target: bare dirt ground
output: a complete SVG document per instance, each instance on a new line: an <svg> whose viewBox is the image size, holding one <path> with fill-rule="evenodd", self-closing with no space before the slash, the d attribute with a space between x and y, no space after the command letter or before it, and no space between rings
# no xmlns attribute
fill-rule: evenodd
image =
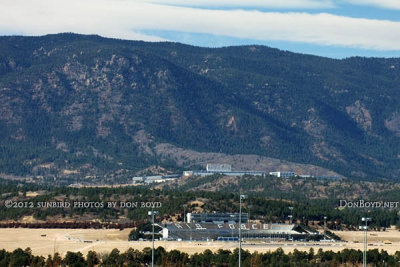
<svg viewBox="0 0 400 267"><path fill-rule="evenodd" d="M115 248L123 252L130 248L141 250L146 247L151 247L151 242L147 241L127 241L131 229L120 230L70 229L36 229L14 228L4 228L0 230L0 249L5 249L8 251L12 251L17 248L23 248L30 247L34 255L39 255L46 256L58 252L63 256L69 251L77 252L79 251L86 255L88 251L92 250L99 253L108 252ZM346 248L363 249L363 233L350 231L334 232L348 242L337 242L333 243L321 242L310 243L288 242L248 241L243 243L243 248L252 252L256 251L261 252L273 251L280 247L287 253L291 252L295 249L307 251L312 247L315 252L319 249L336 251L340 251ZM176 249L190 254L199 253L207 249L209 249L215 252L219 249L228 249L233 250L238 247L236 242L217 242L155 241L155 247L161 246L168 250ZM383 249L393 255L398 249L400 252L400 232L396 230L389 230L385 232L368 232L368 238L369 242L368 249ZM391 241L391 244L385 244L384 241Z"/></svg>
<svg viewBox="0 0 400 267"><path fill-rule="evenodd" d="M223 163L232 165L234 170L258 170L262 171L269 170L294 171L300 174L308 174L316 176L323 175L329 175L343 177L343 176L337 173L315 165L307 164L300 164L281 160L274 158L265 157L256 155L229 155L221 153L215 153L199 152L188 149L183 149L167 143L163 143L155 146L154 150L158 156L165 158L174 159L177 164L183 166L188 166L188 162L204 166L208 163L213 162Z"/></svg>
<svg viewBox="0 0 400 267"><path fill-rule="evenodd" d="M393 228L389 229L385 230L387 231L368 231L367 237L368 241L369 242L373 243L377 243L387 241L389 241L393 243L398 243L400 244L400 231ZM347 241L350 243L354 243L358 242L362 244L364 236L364 232L362 231L333 231L336 235L340 236L343 240ZM400 250L400 246L398 248L399 252Z"/></svg>

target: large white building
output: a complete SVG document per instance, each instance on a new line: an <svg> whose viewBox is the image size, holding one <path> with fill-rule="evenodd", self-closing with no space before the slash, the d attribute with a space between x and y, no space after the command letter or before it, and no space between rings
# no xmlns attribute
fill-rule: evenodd
<svg viewBox="0 0 400 267"><path fill-rule="evenodd" d="M269 172L269 175L278 177L282 178L286 178L295 177L296 175L296 173L294 172L283 172L277 171L279 172Z"/></svg>
<svg viewBox="0 0 400 267"><path fill-rule="evenodd" d="M229 164L207 164L206 166L206 170L210 172L231 172L232 168L233 167Z"/></svg>
<svg viewBox="0 0 400 267"><path fill-rule="evenodd" d="M267 174L266 172L260 171L232 171L232 166L229 164L207 164L206 166L206 170L202 170L184 171L183 174L184 177L195 176L207 176L216 174L220 174L230 176L241 176L246 175L263 176Z"/></svg>

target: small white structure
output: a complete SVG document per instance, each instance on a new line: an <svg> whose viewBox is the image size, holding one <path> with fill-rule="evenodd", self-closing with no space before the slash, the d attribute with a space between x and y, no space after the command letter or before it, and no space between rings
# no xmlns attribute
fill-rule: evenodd
<svg viewBox="0 0 400 267"><path fill-rule="evenodd" d="M168 239L169 233L168 228L166 227L164 227L162 231L163 239L166 239L164 240Z"/></svg>
<svg viewBox="0 0 400 267"><path fill-rule="evenodd" d="M277 171L279 172L269 172L269 175L274 176L281 178L285 178L294 177L296 176L296 173L294 172L281 172Z"/></svg>
<svg viewBox="0 0 400 267"><path fill-rule="evenodd" d="M143 183L144 182L144 178L142 177L133 177L132 180L133 185L134 184Z"/></svg>
<svg viewBox="0 0 400 267"><path fill-rule="evenodd" d="M192 213L187 213L186 216L186 222L191 223L192 221Z"/></svg>
<svg viewBox="0 0 400 267"><path fill-rule="evenodd" d="M232 168L233 167L229 164L207 164L206 167L206 171L211 172L231 172Z"/></svg>
<svg viewBox="0 0 400 267"><path fill-rule="evenodd" d="M193 175L193 171L184 171L183 174L184 177L188 177Z"/></svg>
<svg viewBox="0 0 400 267"><path fill-rule="evenodd" d="M148 176L146 177L144 182L147 184L156 183L160 183L165 182L165 181L161 175L156 175L158 176Z"/></svg>

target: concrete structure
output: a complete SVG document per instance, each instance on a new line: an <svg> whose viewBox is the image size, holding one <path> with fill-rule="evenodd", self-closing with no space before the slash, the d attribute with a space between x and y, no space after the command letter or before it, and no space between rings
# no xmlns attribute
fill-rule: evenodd
<svg viewBox="0 0 400 267"><path fill-rule="evenodd" d="M160 175L156 175L158 176L149 176L145 177L145 178L144 182L148 184L155 183L159 183L166 182L162 179L164 178Z"/></svg>
<svg viewBox="0 0 400 267"><path fill-rule="evenodd" d="M149 176L133 177L132 179L132 183L134 184L138 184L145 183L143 184L161 183L175 180L180 177L180 175L174 174L172 175L161 175Z"/></svg>
<svg viewBox="0 0 400 267"><path fill-rule="evenodd" d="M295 177L296 175L296 173L294 172L282 172L278 171L276 172L269 172L269 175L278 177L282 178L286 178Z"/></svg>
<svg viewBox="0 0 400 267"><path fill-rule="evenodd" d="M193 171L184 171L183 174L184 177L188 177L193 175Z"/></svg>
<svg viewBox="0 0 400 267"><path fill-rule="evenodd" d="M132 183L135 184L143 183L144 181L144 177L133 177L132 179Z"/></svg>
<svg viewBox="0 0 400 267"><path fill-rule="evenodd" d="M190 223L239 223L239 213L187 213L187 222ZM242 213L242 223L247 223L248 221L248 213Z"/></svg>
<svg viewBox="0 0 400 267"><path fill-rule="evenodd" d="M186 240L209 241L213 240L222 241L234 241L238 240L239 224L235 223L186 223L179 222L175 223L168 223L163 226L162 235L163 233L163 239L168 240ZM305 230L295 224L288 225L286 224L272 224L250 223L241 223L242 238L247 239L261 239L284 240L306 240L308 236L312 235L315 236L320 236L321 240L324 236L317 233L312 233Z"/></svg>
<svg viewBox="0 0 400 267"><path fill-rule="evenodd" d="M288 178L297 176L301 178L305 178L328 179L332 179L336 180L341 178L338 176L325 175L319 176L315 176L308 174L297 174L293 171L276 171L272 172L258 171L232 171L231 165L227 164L206 164L206 170L202 170L184 171L182 176L186 177L195 176L201 176L203 177L218 174L229 176L242 176L246 175L257 176L265 176L269 175L281 178Z"/></svg>
<svg viewBox="0 0 400 267"><path fill-rule="evenodd" d="M213 172L231 172L232 168L233 167L229 164L207 164L206 167L206 171Z"/></svg>
<svg viewBox="0 0 400 267"><path fill-rule="evenodd" d="M239 213L187 213L187 222L182 222L168 223L159 226L163 227L162 234L164 240L186 240L209 241L215 240L218 241L238 241L239 233ZM323 239L324 235L306 230L296 224L289 224L257 223L248 221L248 213L242 213L242 223L240 223L242 238L247 239L259 239L284 240L307 240L311 235L313 240L318 239Z"/></svg>
<svg viewBox="0 0 400 267"><path fill-rule="evenodd" d="M298 177L303 178L313 178L313 176L308 174L303 175L305 174L301 175L298 175Z"/></svg>
<svg viewBox="0 0 400 267"><path fill-rule="evenodd" d="M263 176L267 174L266 172L258 171L217 171L219 172L202 170L197 170L195 171L191 171L191 175L188 174L190 173L186 171L184 174L184 176L186 172L186 176L192 176L190 175L199 176L208 176L216 174L221 174L229 176L241 176L248 175L259 176Z"/></svg>
<svg viewBox="0 0 400 267"><path fill-rule="evenodd" d="M207 164L206 166L206 170L202 170L186 171L183 172L183 176L188 177L193 175L194 176L201 176L203 177L218 174L220 174L228 176L242 176L246 175L259 176L264 176L268 173L261 171L232 171L232 166L229 164Z"/></svg>

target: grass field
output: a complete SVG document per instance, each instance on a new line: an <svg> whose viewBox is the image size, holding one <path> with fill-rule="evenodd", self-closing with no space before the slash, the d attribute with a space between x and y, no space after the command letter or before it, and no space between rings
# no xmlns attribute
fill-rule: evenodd
<svg viewBox="0 0 400 267"><path fill-rule="evenodd" d="M146 247L151 247L151 242L147 241L127 241L131 229L120 230L72 229L37 229L15 228L4 228L0 230L0 249L5 249L11 251L17 248L23 248L30 247L34 255L39 255L46 256L58 252L64 256L67 251L82 252L85 256L88 251L92 250L99 253L108 252L115 248L123 252L131 247L140 250ZM363 232L343 231L336 232L336 234L342 237L345 242L327 243L322 242L312 243L288 242L272 243L261 241L247 241L243 243L243 248L252 252L256 251L260 252L273 251L280 247L286 252L290 252L295 249L307 251L312 247L316 252L320 247L324 250L340 251L346 248L363 249ZM233 250L237 247L237 243L231 242L200 242L156 241L155 246L161 246L168 250L177 249L192 254L209 249L213 251L220 249L228 249ZM400 232L393 229L382 232L368 232L368 238L369 242L368 249L383 249L393 255L398 249L400 252ZM391 244L385 244L384 241L391 241Z"/></svg>

